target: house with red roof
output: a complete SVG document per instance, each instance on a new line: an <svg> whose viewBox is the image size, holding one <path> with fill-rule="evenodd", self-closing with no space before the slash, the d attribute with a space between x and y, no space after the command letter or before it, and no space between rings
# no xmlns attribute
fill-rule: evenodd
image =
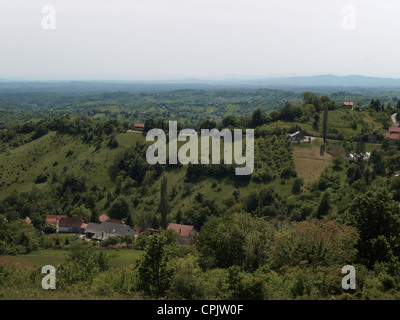
<svg viewBox="0 0 400 320"><path fill-rule="evenodd" d="M66 218L69 216L65 215L47 215L45 221L45 226L50 225L48 224L52 225L57 226L58 221L62 218Z"/></svg>
<svg viewBox="0 0 400 320"><path fill-rule="evenodd" d="M170 223L167 228L167 230L174 230L178 235L178 240L180 244L184 244L190 242L198 233L198 231L193 227L195 226L179 224L174 223Z"/></svg>
<svg viewBox="0 0 400 320"><path fill-rule="evenodd" d="M144 130L145 125L143 124L145 123L135 123L134 125L134 129L137 130Z"/></svg>
<svg viewBox="0 0 400 320"><path fill-rule="evenodd" d="M354 106L354 102L348 101L344 102L343 101L343 106L345 106L345 107L350 109L353 110Z"/></svg>
<svg viewBox="0 0 400 320"><path fill-rule="evenodd" d="M124 224L126 223L121 220L111 219L109 219L104 221L109 222L117 224Z"/></svg>
<svg viewBox="0 0 400 320"><path fill-rule="evenodd" d="M58 221L57 228L57 232L60 233L84 233L86 228L87 224L84 223L83 219L79 218L69 217L65 217L67 218L62 218Z"/></svg>
<svg viewBox="0 0 400 320"><path fill-rule="evenodd" d="M389 132L385 135L385 139L386 138L394 142L396 140L400 140L400 127L396 126L392 126L389 128Z"/></svg>
<svg viewBox="0 0 400 320"><path fill-rule="evenodd" d="M396 126L391 126L389 129L389 133L392 134L400 134L400 127Z"/></svg>

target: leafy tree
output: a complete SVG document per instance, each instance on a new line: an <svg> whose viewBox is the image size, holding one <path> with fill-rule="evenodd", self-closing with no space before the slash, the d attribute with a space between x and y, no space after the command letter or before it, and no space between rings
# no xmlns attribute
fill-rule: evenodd
<svg viewBox="0 0 400 320"><path fill-rule="evenodd" d="M57 267L57 288L65 288L82 281L87 281L90 283L96 275L109 269L109 259L103 251L95 252L98 250L91 249L84 243L80 241L74 241L70 246L69 250L70 254L66 257L66 261Z"/></svg>
<svg viewBox="0 0 400 320"><path fill-rule="evenodd" d="M122 219L126 218L129 213L130 215L130 206L128 202L125 197L120 197L116 199L115 199L108 211L108 216L112 219L122 220Z"/></svg>
<svg viewBox="0 0 400 320"><path fill-rule="evenodd" d="M296 119L296 118L299 119L303 114L302 108L299 106L288 103L286 103L283 108L280 109L279 114L279 118L282 120L292 121Z"/></svg>
<svg viewBox="0 0 400 320"><path fill-rule="evenodd" d="M237 213L227 214L219 217L211 216L204 225L201 230L199 236L198 248L200 252L200 262L203 267L208 268L216 268L214 267L226 268L236 265L248 270L254 270L266 263L268 259L272 243L274 232L274 228L264 220L260 218L253 218L249 213Z"/></svg>
<svg viewBox="0 0 400 320"><path fill-rule="evenodd" d="M87 222L91 221L91 214L92 214L91 210L87 209L82 204L81 206L76 208L71 211L71 216L76 218L80 218Z"/></svg>
<svg viewBox="0 0 400 320"><path fill-rule="evenodd" d="M369 161L373 166L374 173L380 175L385 173L385 164L384 162L382 153L374 149L371 153L371 155Z"/></svg>
<svg viewBox="0 0 400 320"><path fill-rule="evenodd" d="M301 191L304 184L304 179L300 178L296 178L293 185L292 190L293 194L299 194Z"/></svg>
<svg viewBox="0 0 400 320"><path fill-rule="evenodd" d="M263 113L261 108L257 108L253 113L252 118L252 126L255 127L259 126L265 123L265 117Z"/></svg>
<svg viewBox="0 0 400 320"><path fill-rule="evenodd" d="M35 132L33 136L32 137L33 140L37 139L45 135L49 132L48 128L43 124L42 124L37 127Z"/></svg>
<svg viewBox="0 0 400 320"><path fill-rule="evenodd" d="M141 234L139 234L137 238L135 243L137 247L141 248L142 249L143 249L148 245L149 241L149 237L145 235Z"/></svg>
<svg viewBox="0 0 400 320"><path fill-rule="evenodd" d="M342 170L343 160L339 157L335 157L333 160L333 170L337 171L341 171Z"/></svg>
<svg viewBox="0 0 400 320"><path fill-rule="evenodd" d="M345 265L354 261L356 254L356 246L358 237L357 230L353 227L347 226L334 220L321 220L313 219L294 223L291 229L280 233L276 235L275 240L272 257L273 266L278 269L283 266L297 266L301 264L307 265L318 266Z"/></svg>
<svg viewBox="0 0 400 320"><path fill-rule="evenodd" d="M166 244L168 245L171 245L178 244L178 233L171 229L166 229L168 230L165 230L161 233L165 236L166 240Z"/></svg>
<svg viewBox="0 0 400 320"><path fill-rule="evenodd" d="M240 197L240 191L239 189L235 189L232 194L234 196L236 203L239 199Z"/></svg>
<svg viewBox="0 0 400 320"><path fill-rule="evenodd" d="M309 104L313 105L317 108L319 105L319 98L317 96L310 92L305 92L303 96L303 100L305 105Z"/></svg>
<svg viewBox="0 0 400 320"><path fill-rule="evenodd" d="M145 250L145 253L139 264L139 288L149 295L160 297L164 295L169 287L170 282L172 275L172 271L168 263L169 259L169 252L166 248L166 237L156 234L152 236L149 244Z"/></svg>
<svg viewBox="0 0 400 320"><path fill-rule="evenodd" d="M115 135L111 136L111 137L107 145L109 147L112 149L114 149L118 147L119 145L118 140L117 140Z"/></svg>
<svg viewBox="0 0 400 320"><path fill-rule="evenodd" d="M398 247L400 243L399 239L400 229L400 204L394 200L391 193L385 189L381 188L369 191L364 194L359 194L353 201L349 214L352 224L358 229L360 236L360 240L358 244L359 255L370 267L377 261L384 261L387 257L388 251L385 252L379 249L374 243L379 238L385 238L390 245L390 248L398 258L400 254Z"/></svg>
<svg viewBox="0 0 400 320"><path fill-rule="evenodd" d="M217 123L215 121L208 119L200 123L199 127L200 131L202 129L206 129L211 130L215 128L217 128Z"/></svg>
<svg viewBox="0 0 400 320"><path fill-rule="evenodd" d="M318 207L317 214L316 218L320 219L323 217L328 215L330 211L331 207L330 200L330 194L327 190L327 192L325 192Z"/></svg>
<svg viewBox="0 0 400 320"><path fill-rule="evenodd" d="M223 118L222 122L222 126L225 128L231 127L234 128L237 126L237 121L236 117L232 116L227 116Z"/></svg>
<svg viewBox="0 0 400 320"><path fill-rule="evenodd" d="M174 269L174 274L171 280L171 286L169 292L170 295L177 299L186 299L190 300L199 299L204 299L206 295L206 286L203 279L203 273L199 266L197 257L190 254L184 257L176 259L173 263Z"/></svg>

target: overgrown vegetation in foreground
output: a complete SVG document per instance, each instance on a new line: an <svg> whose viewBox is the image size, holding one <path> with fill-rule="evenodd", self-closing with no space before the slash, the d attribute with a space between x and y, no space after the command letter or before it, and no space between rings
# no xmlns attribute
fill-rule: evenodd
<svg viewBox="0 0 400 320"><path fill-rule="evenodd" d="M57 290L48 292L40 288L42 276L39 268L29 269L1 266L0 277L2 299L83 299L127 299L151 299L155 298L176 299L379 299L398 299L400 267L395 252L391 251L389 242L383 234L371 240L372 225L364 225L366 215L379 213L365 210L374 203L378 210L399 210L388 194L380 192L357 199L354 205L360 208L354 222L358 228L327 219L312 219L294 223L290 229L279 231L263 219L253 217L247 213L236 213L213 217L206 222L195 244L188 246L181 246L176 243L176 235L170 232L151 237L144 254L140 260L136 260L132 253L132 265L113 268L104 250L98 250L92 243L76 240L68 245L70 249L65 261L57 265ZM347 264L353 264L357 271L357 290L350 293L344 291L341 286L341 268ZM378 223L386 226L386 231L396 233L398 226L393 215L388 214ZM370 269L358 262L372 263ZM366 201L372 201L367 206Z"/></svg>
<svg viewBox="0 0 400 320"><path fill-rule="evenodd" d="M22 264L6 265L0 263L0 299L198 299L250 300L269 299L398 299L400 265L393 260L389 263L377 262L371 270L360 264L354 263L357 273L357 290L348 292L342 289L341 283L342 279L341 268L349 262L356 262L359 234L354 227L345 226L333 220L311 220L295 223L292 229L278 232L273 226L261 219L256 219L245 213L237 213L212 219L207 222L197 242L197 250L194 245L182 246L177 244L176 237L171 233L152 236L140 260L134 259L133 249L121 249L126 257L132 256L131 263L122 267L112 265L106 250L99 250L90 243L79 240L72 241L64 261L56 266L56 290L42 290L41 282L44 276L40 268Z"/></svg>

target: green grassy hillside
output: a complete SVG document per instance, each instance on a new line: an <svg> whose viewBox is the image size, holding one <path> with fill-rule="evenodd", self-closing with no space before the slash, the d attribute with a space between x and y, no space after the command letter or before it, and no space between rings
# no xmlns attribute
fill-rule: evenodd
<svg viewBox="0 0 400 320"><path fill-rule="evenodd" d="M52 179L53 174L62 174L67 172L79 176L85 176L90 184L97 184L103 187L109 188L113 185L107 173L107 169L112 162L116 154L135 144L138 141L144 141L143 135L131 133L122 133L117 137L119 145L116 149L102 148L96 151L94 146L89 146L85 144L77 137L59 134L52 132L42 137L16 148L0 153L1 182L0 185L0 199L2 199L15 190L22 192L31 190L33 186L44 190L49 182L39 183L35 183L36 179L39 175L43 175L47 177L47 182Z"/></svg>

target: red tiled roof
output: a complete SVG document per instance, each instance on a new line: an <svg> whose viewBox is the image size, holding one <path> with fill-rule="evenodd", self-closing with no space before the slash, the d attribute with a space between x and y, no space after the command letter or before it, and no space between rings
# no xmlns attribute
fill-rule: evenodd
<svg viewBox="0 0 400 320"><path fill-rule="evenodd" d="M352 106L355 104L352 102L343 102L344 105L348 106Z"/></svg>
<svg viewBox="0 0 400 320"><path fill-rule="evenodd" d="M84 223L82 219L80 218L67 217L59 220L59 227L81 227L81 229L83 224L84 226Z"/></svg>
<svg viewBox="0 0 400 320"><path fill-rule="evenodd" d="M103 215L100 216L99 219L100 222L104 222L110 219L109 217L103 214Z"/></svg>
<svg viewBox="0 0 400 320"><path fill-rule="evenodd" d="M138 235L142 233L142 228L138 226L134 226L133 229L134 230L136 235Z"/></svg>
<svg viewBox="0 0 400 320"><path fill-rule="evenodd" d="M396 133L390 134L392 133L387 133L385 136L385 138L392 140L400 140L400 133Z"/></svg>
<svg viewBox="0 0 400 320"><path fill-rule="evenodd" d="M194 227L189 225L185 225L173 223L170 223L167 228L167 229L171 229L178 233L179 236L182 237L189 237L190 233L193 229Z"/></svg>
<svg viewBox="0 0 400 320"><path fill-rule="evenodd" d="M45 225L51 224L53 225L57 225L57 221L61 219L61 218L65 218L68 216L66 215L48 215L46 216Z"/></svg>
<svg viewBox="0 0 400 320"><path fill-rule="evenodd" d="M110 222L118 224L123 224L125 223L121 220L111 219L109 219L105 221Z"/></svg>
<svg viewBox="0 0 400 320"><path fill-rule="evenodd" d="M31 222L31 220L28 216L24 219L27 224L30 224Z"/></svg>
<svg viewBox="0 0 400 320"><path fill-rule="evenodd" d="M144 124L142 123L137 123L133 125L135 126L133 127L138 128L144 128Z"/></svg>
<svg viewBox="0 0 400 320"><path fill-rule="evenodd" d="M393 126L389 128L389 132L392 133L400 133L400 127L395 127Z"/></svg>

